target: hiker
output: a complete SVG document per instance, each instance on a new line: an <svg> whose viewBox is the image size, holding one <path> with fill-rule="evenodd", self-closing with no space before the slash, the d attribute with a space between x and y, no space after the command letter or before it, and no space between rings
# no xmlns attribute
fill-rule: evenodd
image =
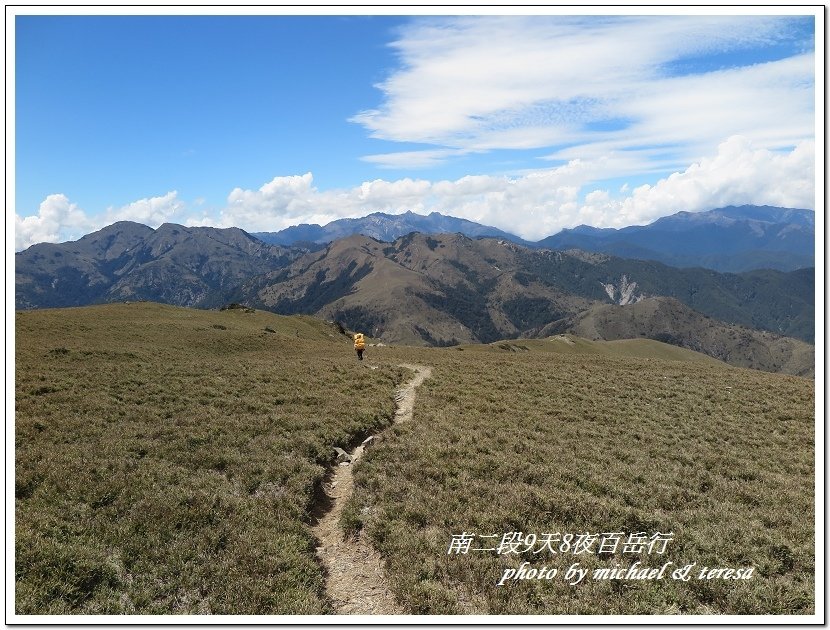
<svg viewBox="0 0 830 630"><path fill-rule="evenodd" d="M357 354L358 360L363 360L363 353L365 348L365 344L364 335L361 333L356 333L354 336L354 348Z"/></svg>

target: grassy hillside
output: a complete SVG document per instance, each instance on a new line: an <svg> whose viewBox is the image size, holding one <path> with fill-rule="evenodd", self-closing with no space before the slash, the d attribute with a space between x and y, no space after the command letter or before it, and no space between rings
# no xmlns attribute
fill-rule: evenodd
<svg viewBox="0 0 830 630"><path fill-rule="evenodd" d="M648 298L633 304L623 306L597 304L573 317L561 320L543 328L542 333L566 331L588 339L622 340L642 337L658 340L707 354L731 365L787 374L812 377L815 373L815 350L813 346L802 341L711 319L691 309L674 298Z"/></svg>
<svg viewBox="0 0 830 630"><path fill-rule="evenodd" d="M622 358L657 359L695 362L725 366L722 362L701 353L649 339L625 339L609 341L596 341L568 334L558 334L542 340L532 339L508 340L485 345L471 345L461 348L468 351L491 353L495 350L506 352L535 352L570 355L592 355Z"/></svg>
<svg viewBox="0 0 830 630"><path fill-rule="evenodd" d="M349 340L335 327L309 317L283 317L247 309L201 311L143 303L17 313L16 317L15 512L16 613L23 614L131 613L312 614L331 612L310 526L316 491L339 446L345 448L390 424L396 388L410 376L399 363L432 365L433 375L418 389L413 421L385 429L354 468L356 491L341 520L347 534L361 529L383 555L390 584L405 610L414 613L808 613L814 610L814 384L810 380L729 367L697 353L649 340L595 342L568 336L449 348L369 347L363 364L356 362ZM751 580L588 581L572 587L560 581L518 581L496 586L499 576L522 561L566 568L575 561L591 568L629 566L633 555L446 553L454 534L610 532L675 534L664 556L637 556L649 567L666 562L755 569Z"/></svg>
<svg viewBox="0 0 830 630"><path fill-rule="evenodd" d="M733 368L709 360L685 361L612 355L616 350L585 353L572 338L557 338L544 342L514 341L472 351L467 348L420 351L419 361L434 365L433 376L420 388L413 422L389 430L355 470L356 492L343 520L348 531L362 528L386 558L393 590L407 608L415 613L558 614L774 614L811 613L814 609L814 386L810 380ZM476 538L471 548L496 548L506 533L573 534L616 532L674 533L664 555L612 553L551 553L538 543L517 554L482 551L448 554L453 536L466 532L496 538ZM532 567L557 567L563 572L576 561L590 570L640 565L659 568L669 560L678 566L755 568L749 580L587 580L572 587L562 579L499 582L506 569L517 569L524 560ZM412 360L413 350L379 349L373 353L393 362L400 355ZM637 342L641 352L660 354L660 344Z"/></svg>
<svg viewBox="0 0 830 630"><path fill-rule="evenodd" d="M343 447L386 424L394 411L394 390L402 375L397 367L367 370L355 362L349 340L319 321L235 310L207 312L143 303L17 313L16 320L15 512L16 612L20 614L127 613L314 614L328 611L308 520L314 492L338 446Z"/></svg>

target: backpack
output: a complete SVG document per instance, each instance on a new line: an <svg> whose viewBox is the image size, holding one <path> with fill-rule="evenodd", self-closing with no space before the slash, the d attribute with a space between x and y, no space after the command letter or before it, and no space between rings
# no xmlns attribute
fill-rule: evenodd
<svg viewBox="0 0 830 630"><path fill-rule="evenodd" d="M365 345L364 336L362 333L356 333L354 339L354 348L357 350L361 350L365 349Z"/></svg>

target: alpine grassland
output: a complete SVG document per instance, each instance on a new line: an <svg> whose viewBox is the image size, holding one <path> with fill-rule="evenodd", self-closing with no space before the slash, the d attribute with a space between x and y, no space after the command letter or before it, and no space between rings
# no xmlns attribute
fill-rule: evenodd
<svg viewBox="0 0 830 630"><path fill-rule="evenodd" d="M385 348L374 351L376 360L395 364L399 357L433 366L433 376L420 387L412 421L386 430L355 469L355 492L341 519L348 535L361 531L384 556L392 589L405 608L417 614L810 614L815 611L814 381L732 367L671 346L643 340L599 344L563 336L543 341L517 340L489 345L425 350ZM583 580L566 574L573 565L587 570Z"/></svg>
<svg viewBox="0 0 830 630"><path fill-rule="evenodd" d="M15 339L15 610L17 614L317 614L329 612L309 521L316 490L335 457L334 446L345 448L389 423L394 411L394 393L404 371L392 365L372 370L357 364L349 340L334 326L306 317L283 317L242 308L206 312L144 302L16 313Z"/></svg>
<svg viewBox="0 0 830 630"><path fill-rule="evenodd" d="M333 612L311 527L325 504L324 480L336 461L335 446L347 450L372 435L354 469L354 491L340 518L344 538L358 536L379 551L389 585L403 610L412 614L812 614L815 610L815 393L813 380L732 367L696 353L649 340L594 342L568 336L441 348L368 346L364 362L357 361L349 337L336 325L306 316L285 317L243 307L208 311L141 303L17 312L15 335L15 612L19 614L325 614ZM430 366L432 375L416 389L413 419L394 424L396 391L413 376L402 364Z"/></svg>

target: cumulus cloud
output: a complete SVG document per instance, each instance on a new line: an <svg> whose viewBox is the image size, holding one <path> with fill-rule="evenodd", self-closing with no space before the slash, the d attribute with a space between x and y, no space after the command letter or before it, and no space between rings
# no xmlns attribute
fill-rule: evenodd
<svg viewBox="0 0 830 630"><path fill-rule="evenodd" d="M62 194L48 195L40 205L37 215L22 217L15 212L15 248L17 252L39 242L57 242L79 237L92 229L94 224L81 209Z"/></svg>
<svg viewBox="0 0 830 630"><path fill-rule="evenodd" d="M419 211L423 209L423 200L429 196L430 183L425 180L415 180L407 178L391 182L379 179L363 183L351 189L320 191L313 184L313 176L311 172L300 175L276 177L257 190L233 189L228 197L226 208L222 211L217 224L222 227L236 226L253 231L276 231L301 222L324 224L339 218L361 216L375 211L402 212L409 210Z"/></svg>
<svg viewBox="0 0 830 630"><path fill-rule="evenodd" d="M172 219L178 215L186 208L186 204L178 198L178 191L171 191L161 197L144 198L118 208L111 207L107 209L104 225L119 221L132 221L144 224L154 228Z"/></svg>
<svg viewBox="0 0 830 630"><path fill-rule="evenodd" d="M165 222L174 220L185 212L187 205L179 199L177 191L171 191L163 196L141 199L120 207L109 207L105 212L91 217L63 194L49 195L39 206L38 214L25 217L15 214L15 250L19 251L36 243L47 242L57 243L77 239L86 234L104 227L118 221L135 221L155 228Z"/></svg>
<svg viewBox="0 0 830 630"><path fill-rule="evenodd" d="M713 149L724 138L736 134L747 135L767 149L790 146L813 136L815 59L811 52L765 63L727 68L699 66L706 55L737 51L791 40L793 33L792 19L772 16L503 17L428 18L410 24L393 44L401 66L376 87L383 93L379 107L357 113L350 120L365 127L372 137L389 141L425 143L433 147L416 152L385 153L364 158L385 167L430 167L465 152L509 149L557 148L549 157L561 161L597 159L611 151L639 150L651 145L663 146L661 167L682 168Z"/></svg>
<svg viewBox="0 0 830 630"><path fill-rule="evenodd" d="M651 185L620 189L623 198L604 190L591 190L589 185L605 167L602 163L573 160L565 165L514 176L470 175L456 180L429 181L425 179L375 180L347 189L320 191L314 186L312 174L276 178L258 190L233 189L218 224L226 227L237 226L252 231L276 231L301 222L324 224L338 218L364 216L377 210L396 215L409 210L424 213L435 211L472 220L504 229L530 240L536 240L582 223L606 227L646 223L659 217L682 210L697 211L733 204L751 204L814 208L814 142L805 140L790 152L777 152L755 147L747 138L735 136L722 143L714 156L705 158Z"/></svg>
<svg viewBox="0 0 830 630"><path fill-rule="evenodd" d="M281 225L288 226L290 222L300 218L314 216L316 212L312 200L317 193L312 184L313 177L310 172L303 175L276 177L257 190L245 190L237 187L228 195L227 208L223 212L219 224L227 227L258 226L266 224L270 221L279 218Z"/></svg>
<svg viewBox="0 0 830 630"><path fill-rule="evenodd" d="M277 177L254 190L233 188L219 214L200 200L188 207L175 190L89 216L64 195L49 195L34 216L15 216L15 243L18 250L35 242L68 240L118 220L133 220L155 227L166 221L273 232L298 223L319 223L381 211L391 213L436 211L492 225L534 240L575 225L618 226L643 223L680 210L704 210L724 205L749 203L814 208L815 43L806 40L798 53L798 37L811 37L811 30L783 16L624 16L615 17L533 16L420 18L402 28L393 46L400 64L378 87L382 98L377 107L357 113L351 120L379 140L420 145L419 150L386 151L364 156L362 160L382 168L406 169L431 168L458 157L476 157L497 150L531 151L546 167L505 175L484 174L444 180L421 178L377 179L339 190L318 190L311 172ZM746 66L732 61L728 53L767 48L792 52ZM657 183L637 187L623 183L627 177L641 182L648 176Z"/></svg>
<svg viewBox="0 0 830 630"><path fill-rule="evenodd" d="M435 211L497 227L533 241L583 223L600 227L616 227L645 223L677 211L700 211L728 205L756 204L815 209L815 142L803 141L789 151L774 151L753 145L746 137L734 136L721 143L716 152L652 184L631 188L625 185L614 192L590 186L609 167L606 160L572 160L565 165L514 175L474 175L452 180L431 181L426 179L371 180L350 188L319 191L310 174L276 177L256 190L232 189L225 207L217 217L199 206L199 214L187 218L188 205L179 199L176 191L109 210L93 220L63 195L49 195L40 206L38 215L24 218L15 215L16 249L21 249L36 242L69 240L117 220L135 220L154 227L171 220L193 226L239 227L249 231L277 231L299 223L325 224L338 218L359 217L378 211L394 214L412 211L424 214Z"/></svg>
<svg viewBox="0 0 830 630"><path fill-rule="evenodd" d="M814 141L804 141L788 153L775 153L762 148L756 149L745 137L735 136L720 144L717 155L694 163L684 171L675 173L653 185L645 185L634 189L631 195L614 206L604 219L604 225L617 227L650 221L678 211L696 211L732 205L752 204L815 209L815 175L814 168L815 146ZM586 196L585 212L595 209Z"/></svg>

